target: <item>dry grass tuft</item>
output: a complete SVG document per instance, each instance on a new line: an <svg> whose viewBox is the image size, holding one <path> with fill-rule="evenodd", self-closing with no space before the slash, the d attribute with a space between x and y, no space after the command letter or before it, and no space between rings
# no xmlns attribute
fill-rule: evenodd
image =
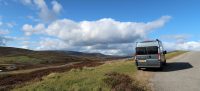
<svg viewBox="0 0 200 91"><path fill-rule="evenodd" d="M128 76L129 75L122 74L115 72L112 72L105 74L106 78L102 80L109 86L110 86L112 91L146 91L144 88L140 87L139 87L137 82L133 82L135 81Z"/></svg>

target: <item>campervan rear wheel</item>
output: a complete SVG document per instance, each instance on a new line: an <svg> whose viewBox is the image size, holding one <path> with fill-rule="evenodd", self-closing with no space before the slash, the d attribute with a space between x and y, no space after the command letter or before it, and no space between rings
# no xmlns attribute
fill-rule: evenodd
<svg viewBox="0 0 200 91"><path fill-rule="evenodd" d="M166 58L163 64L166 65L167 65L166 60Z"/></svg>
<svg viewBox="0 0 200 91"><path fill-rule="evenodd" d="M162 66L159 68L157 69L161 71L163 70L163 66Z"/></svg>
<svg viewBox="0 0 200 91"><path fill-rule="evenodd" d="M137 67L137 70L141 70L141 68L139 67Z"/></svg>
<svg viewBox="0 0 200 91"><path fill-rule="evenodd" d="M157 69L161 71L163 70L164 62L161 62L160 67Z"/></svg>

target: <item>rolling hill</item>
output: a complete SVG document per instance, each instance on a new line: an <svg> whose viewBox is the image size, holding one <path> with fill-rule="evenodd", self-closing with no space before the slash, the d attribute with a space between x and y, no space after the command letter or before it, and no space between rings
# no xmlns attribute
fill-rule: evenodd
<svg viewBox="0 0 200 91"><path fill-rule="evenodd" d="M66 63L75 62L92 61L104 61L116 59L124 58L126 57L120 56L106 55L99 53L87 53L71 51L49 50L41 51L37 51L25 49L9 47L0 47L0 66L2 65L9 64L16 65L18 69L23 69L28 68L39 67L49 65L66 64Z"/></svg>

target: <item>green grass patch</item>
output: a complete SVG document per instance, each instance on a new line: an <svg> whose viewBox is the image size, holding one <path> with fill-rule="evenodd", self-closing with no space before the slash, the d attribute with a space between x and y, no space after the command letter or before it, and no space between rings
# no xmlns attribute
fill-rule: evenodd
<svg viewBox="0 0 200 91"><path fill-rule="evenodd" d="M103 79L106 79L106 75L104 75L111 72L115 72L117 73L126 75L132 79L134 78L136 72L136 68L133 62L134 61L126 61L124 62L115 62L106 64L96 67L85 67L82 69L72 69L71 71L63 73L52 73L47 76L43 77L43 80L39 82L35 82L31 83L31 82L27 85L23 87L19 88L15 88L14 91L110 91L111 89L111 87L107 84L105 83Z"/></svg>
<svg viewBox="0 0 200 91"><path fill-rule="evenodd" d="M5 64L3 63L8 64L14 64L12 63L17 64L37 64L41 62L41 60L39 59L26 56L3 56L5 57L0 57L0 64Z"/></svg>
<svg viewBox="0 0 200 91"><path fill-rule="evenodd" d="M189 52L187 51L172 51L174 52L170 52L166 54L166 59L169 59L175 57L184 53Z"/></svg>

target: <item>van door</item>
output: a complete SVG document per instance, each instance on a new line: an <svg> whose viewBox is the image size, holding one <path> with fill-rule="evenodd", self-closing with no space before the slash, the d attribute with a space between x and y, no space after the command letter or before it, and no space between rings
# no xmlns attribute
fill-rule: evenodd
<svg viewBox="0 0 200 91"><path fill-rule="evenodd" d="M136 60L138 60L138 62L144 62L142 64L144 65L142 66L147 66L157 64L157 62L160 58L160 54L158 54L158 47L156 46L149 46L145 47L137 47L136 50Z"/></svg>
<svg viewBox="0 0 200 91"><path fill-rule="evenodd" d="M148 60L155 59L159 59L158 48L157 46L149 46L147 47L136 47L136 59L139 60Z"/></svg>

